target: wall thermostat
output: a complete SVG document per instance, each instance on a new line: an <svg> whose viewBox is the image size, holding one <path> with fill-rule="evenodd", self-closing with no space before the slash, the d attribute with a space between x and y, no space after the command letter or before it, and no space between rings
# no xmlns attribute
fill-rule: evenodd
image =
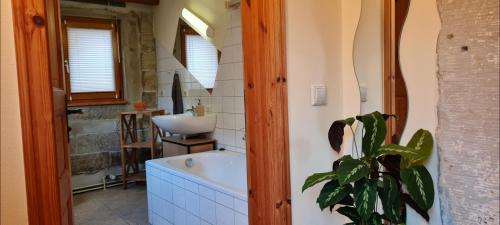
<svg viewBox="0 0 500 225"><path fill-rule="evenodd" d="M316 85L311 85L311 101L313 106L319 106L326 105L327 99L327 90L326 85L320 84L314 84Z"/></svg>

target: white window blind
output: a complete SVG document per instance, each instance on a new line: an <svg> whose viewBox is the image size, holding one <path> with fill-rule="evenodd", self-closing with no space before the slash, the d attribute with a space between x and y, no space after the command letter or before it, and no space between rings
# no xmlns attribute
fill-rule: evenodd
<svg viewBox="0 0 500 225"><path fill-rule="evenodd" d="M115 92L115 77L113 53L112 30L79 28L74 28L68 27L67 30L70 77L71 93L101 92Z"/></svg>
<svg viewBox="0 0 500 225"><path fill-rule="evenodd" d="M216 48L207 40L201 36L197 35L186 35L186 58L187 68L196 79L206 88L213 88L217 72L218 64L218 52Z"/></svg>

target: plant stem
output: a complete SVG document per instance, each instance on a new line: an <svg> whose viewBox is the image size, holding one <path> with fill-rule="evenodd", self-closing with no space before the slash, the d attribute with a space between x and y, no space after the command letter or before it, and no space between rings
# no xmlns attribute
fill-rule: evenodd
<svg viewBox="0 0 500 225"><path fill-rule="evenodd" d="M353 142L355 147L357 158L360 158L357 145L356 140L355 132L354 131L352 127L353 126L349 126L351 131L353 135Z"/></svg>

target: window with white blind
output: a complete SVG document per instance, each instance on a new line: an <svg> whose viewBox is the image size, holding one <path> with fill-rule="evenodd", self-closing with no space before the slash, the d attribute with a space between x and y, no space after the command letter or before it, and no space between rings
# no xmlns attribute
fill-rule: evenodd
<svg viewBox="0 0 500 225"><path fill-rule="evenodd" d="M213 88L214 85L218 67L218 51L215 46L203 37L199 35L193 35L189 34L185 36L185 45L186 64L187 68L190 72L205 88L209 89Z"/></svg>
<svg viewBox="0 0 500 225"><path fill-rule="evenodd" d="M116 20L110 20L83 18L68 17L64 19L64 46L66 81L66 89L69 100L68 105L89 105L120 104L124 103L122 92L122 79L119 48L118 24Z"/></svg>

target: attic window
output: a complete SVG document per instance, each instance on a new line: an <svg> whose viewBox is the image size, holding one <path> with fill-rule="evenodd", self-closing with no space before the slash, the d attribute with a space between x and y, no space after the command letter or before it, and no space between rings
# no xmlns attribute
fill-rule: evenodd
<svg viewBox="0 0 500 225"><path fill-rule="evenodd" d="M73 17L66 17L64 20L63 29L65 76L65 89L69 100L67 105L72 106L99 105L122 104L126 103L123 97L123 81L120 56L120 51L118 29L118 21L114 20L97 19Z"/></svg>

